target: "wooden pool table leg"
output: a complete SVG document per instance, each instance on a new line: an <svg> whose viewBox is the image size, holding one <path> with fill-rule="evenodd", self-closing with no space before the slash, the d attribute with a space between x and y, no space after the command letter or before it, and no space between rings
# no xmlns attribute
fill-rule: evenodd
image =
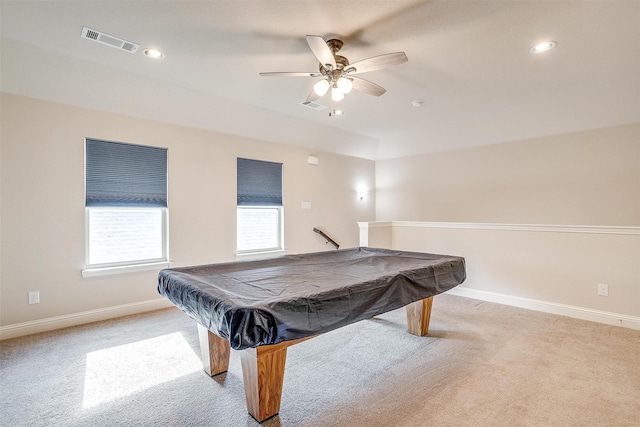
<svg viewBox="0 0 640 427"><path fill-rule="evenodd" d="M280 408L287 349L288 347L311 338L307 337L300 339L287 341L277 344L261 346L247 349L241 351L241 361L246 399L248 411L259 423L277 414Z"/></svg>
<svg viewBox="0 0 640 427"><path fill-rule="evenodd" d="M198 329L203 368L208 375L213 376L220 374L227 371L229 366L230 352L230 345L229 340L224 339L211 332L206 328L199 324L198 325Z"/></svg>
<svg viewBox="0 0 640 427"><path fill-rule="evenodd" d="M406 306L408 332L415 335L424 336L428 333L431 310L433 301L433 296L425 299L411 303Z"/></svg>
<svg viewBox="0 0 640 427"><path fill-rule="evenodd" d="M259 423L275 415L279 412L282 390L286 357L286 346L278 349L268 349L274 346L265 346L252 348L241 351L241 360L247 407L249 412Z"/></svg>

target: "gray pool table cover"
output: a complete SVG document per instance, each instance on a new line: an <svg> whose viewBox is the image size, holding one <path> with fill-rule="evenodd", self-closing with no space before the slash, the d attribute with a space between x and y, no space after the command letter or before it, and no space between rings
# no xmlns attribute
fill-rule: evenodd
<svg viewBox="0 0 640 427"><path fill-rule="evenodd" d="M232 262L180 268L165 269L159 272L158 291L196 321L222 338L229 339L231 347L238 350L302 338L322 333L399 308L411 303L446 291L462 283L466 279L465 261L462 257L361 247L351 249L283 256L265 260Z"/></svg>

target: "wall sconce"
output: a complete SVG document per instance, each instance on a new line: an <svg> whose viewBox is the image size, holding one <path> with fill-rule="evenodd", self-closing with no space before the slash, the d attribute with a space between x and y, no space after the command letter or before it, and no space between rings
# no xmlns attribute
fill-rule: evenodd
<svg viewBox="0 0 640 427"><path fill-rule="evenodd" d="M362 200L367 196L369 192L364 188L361 188L357 190L357 195L360 200Z"/></svg>

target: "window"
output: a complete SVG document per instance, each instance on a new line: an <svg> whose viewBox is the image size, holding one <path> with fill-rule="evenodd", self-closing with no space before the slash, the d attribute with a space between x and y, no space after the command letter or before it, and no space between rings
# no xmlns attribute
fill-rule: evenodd
<svg viewBox="0 0 640 427"><path fill-rule="evenodd" d="M237 253L246 253L261 252L283 250L282 203L282 164L248 159L237 158Z"/></svg>
<svg viewBox="0 0 640 427"><path fill-rule="evenodd" d="M86 219L86 268L83 273L93 270L168 262L167 225L167 149L161 148L85 139L85 179L86 197L85 201Z"/></svg>

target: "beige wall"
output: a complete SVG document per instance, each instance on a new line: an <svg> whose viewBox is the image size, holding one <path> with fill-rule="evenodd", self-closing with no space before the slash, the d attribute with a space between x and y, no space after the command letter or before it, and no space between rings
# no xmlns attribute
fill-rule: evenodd
<svg viewBox="0 0 640 427"><path fill-rule="evenodd" d="M170 258L179 266L233 260L235 255L236 160L238 156L284 163L284 190L285 244L289 253L329 250L320 236L312 232L312 227L321 227L343 247L358 246L358 221L374 220L375 195L359 201L355 190L360 185L375 188L375 162L325 153L310 153L305 149L244 139L232 136L40 101L7 94L1 94L1 197L0 326L142 302L159 298L156 289L157 271L88 278L81 277L84 260L84 137L168 147L169 176ZM28 305L28 291L40 291L41 304ZM319 155L319 166L307 165L307 158L311 154ZM302 201L311 202L312 210L301 210Z"/></svg>
<svg viewBox="0 0 640 427"><path fill-rule="evenodd" d="M232 260L235 255L235 158L241 156L284 163L284 190L286 245L289 253L331 250L311 229L320 226L344 247L359 245L357 221L392 220L522 224L545 224L640 227L640 124L448 152L375 162L231 136L2 94L1 103L0 165L0 326L96 311L157 299L155 271L83 279L80 274L84 261L84 137L169 147L170 254L175 266ZM372 229L370 236L396 248L458 254L468 257L469 279L463 286L472 289L638 316L640 309L640 248L637 235L605 237L587 234L509 232L502 230L408 228L397 230ZM611 286L610 298L597 297L595 286L603 281ZM361 185L378 191L359 201L355 190ZM40 290L41 304L27 305L27 292ZM319 155L319 166L307 165L308 154ZM301 210L300 202L311 202L312 210Z"/></svg>
<svg viewBox="0 0 640 427"><path fill-rule="evenodd" d="M473 229L418 227L401 225L393 228L393 245L401 249L439 253L452 253L466 258L468 277L464 287L482 291L549 302L626 315L640 317L640 234L622 234L594 233L586 229L582 232ZM609 285L609 297L598 296L598 284Z"/></svg>
<svg viewBox="0 0 640 427"><path fill-rule="evenodd" d="M378 161L376 165L377 202L376 220L437 221L487 223L580 225L640 226L640 123L610 128L431 154Z"/></svg>
<svg viewBox="0 0 640 427"><path fill-rule="evenodd" d="M468 279L462 287L480 296L495 293L512 299L530 299L547 303L548 307L571 306L570 312L580 314L600 311L634 317L632 324L640 326L640 166L640 123L623 126L411 157L378 161L376 165L377 200L376 221L392 221L396 225L370 229L370 238L397 249L462 255L467 259ZM547 226L530 231L509 227L510 224L531 224ZM597 284L609 284L610 297L597 296Z"/></svg>

